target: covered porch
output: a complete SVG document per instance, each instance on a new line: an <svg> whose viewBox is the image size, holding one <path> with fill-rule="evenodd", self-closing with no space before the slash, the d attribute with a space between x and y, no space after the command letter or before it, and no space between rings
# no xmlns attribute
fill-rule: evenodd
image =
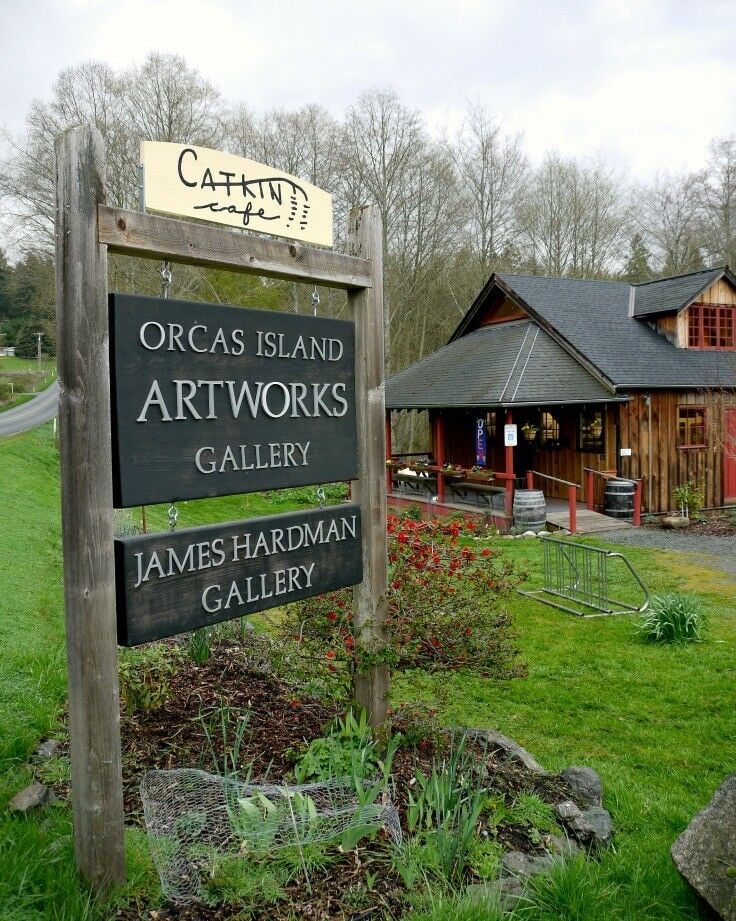
<svg viewBox="0 0 736 921"><path fill-rule="evenodd" d="M515 493L521 489L542 489L548 504L565 502L569 531L579 533L581 512L594 513L602 508L606 480L618 475L618 408L623 399L585 368L543 330L528 321L491 326L453 342L386 381L387 489L390 503L418 502L431 504L436 512L469 511L489 516L502 528L512 525ZM427 439L405 455L400 414L427 411ZM640 503L635 510L635 524L639 516Z"/></svg>

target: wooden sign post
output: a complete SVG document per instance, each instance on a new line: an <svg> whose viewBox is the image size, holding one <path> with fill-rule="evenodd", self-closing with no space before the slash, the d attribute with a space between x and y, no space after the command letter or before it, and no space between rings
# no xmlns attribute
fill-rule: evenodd
<svg viewBox="0 0 736 921"><path fill-rule="evenodd" d="M117 416L113 433L108 339L111 332L108 319L107 252L212 267L347 290L354 321L355 391L353 431L357 432L357 477L353 482L353 505L341 506L343 520L329 524L330 509L196 530L196 535L142 537L139 544L118 542L118 585L126 629L140 630L135 642L177 631L167 619L166 572L155 564L158 542L181 566L179 587L216 619L227 602L245 613L264 605L264 591L295 598L355 582L355 621L358 644L370 652L382 635L387 589L382 262L380 217L371 205L350 214L349 255L289 242L251 236L238 231L106 206L104 198L105 159L101 137L93 127L71 128L57 139L57 201L56 242L62 516L69 700L69 726L76 859L81 873L97 890L124 880L123 814L117 654L116 583L112 520L114 444L118 474L127 460L120 439L129 437ZM223 553L223 579L211 579L185 566L190 554L211 552L229 537L240 548L247 526L260 527L281 551L302 534L314 543L311 555L293 566L283 553L265 567L243 565ZM269 217L265 202L281 205L292 177L255 174L253 190L243 166L242 182L233 183L229 160L224 178L212 178L218 196L240 195L247 201L261 195L263 213L244 216L228 209L216 213L238 217L241 227ZM384 721L389 675L378 665L357 680L356 695L374 725ZM289 209L277 211L286 235L309 241L327 233L298 199L295 219ZM337 412L343 392L319 390L319 404ZM298 456L294 438L276 454L280 459ZM344 561L339 573L325 562L331 552ZM150 583L150 593L125 595L128 588ZM294 394L306 405L301 379L293 378ZM213 192L209 176L199 178L200 191ZM191 153L184 155L187 170L201 161ZM311 205L321 197L302 184ZM157 579L145 580L144 559ZM184 171L185 189L191 190L192 174ZM213 458L208 453L200 464L208 470ZM131 484L127 499L141 499ZM299 223L299 232L290 233L289 220ZM313 535L323 534L328 553ZM353 529L360 531L360 557ZM187 435L178 447L187 451ZM325 340L341 338L326 331ZM161 210L176 209L160 201ZM215 163L216 152L204 152Z"/></svg>

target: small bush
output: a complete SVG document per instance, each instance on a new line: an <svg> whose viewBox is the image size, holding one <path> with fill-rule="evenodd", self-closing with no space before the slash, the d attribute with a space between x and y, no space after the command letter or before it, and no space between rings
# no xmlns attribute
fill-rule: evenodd
<svg viewBox="0 0 736 921"><path fill-rule="evenodd" d="M177 668L180 658L177 650L165 644L156 643L133 650L126 650L119 660L120 692L128 713L149 712L161 707L168 699L171 690L170 681Z"/></svg>
<svg viewBox="0 0 736 921"><path fill-rule="evenodd" d="M6 379L0 379L0 403L8 401L13 395L13 385L11 381Z"/></svg>
<svg viewBox="0 0 736 921"><path fill-rule="evenodd" d="M649 642L664 643L674 643L701 640L705 624L705 616L696 597L681 594L671 593L659 596L655 596L637 624L637 630L643 639Z"/></svg>
<svg viewBox="0 0 736 921"><path fill-rule="evenodd" d="M677 504L677 510L686 509L688 516L696 516L704 504L704 493L703 486L693 481L688 481L672 489L673 501Z"/></svg>

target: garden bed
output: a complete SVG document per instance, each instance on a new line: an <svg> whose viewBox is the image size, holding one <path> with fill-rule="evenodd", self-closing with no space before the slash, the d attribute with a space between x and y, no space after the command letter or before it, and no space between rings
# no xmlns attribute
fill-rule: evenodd
<svg viewBox="0 0 736 921"><path fill-rule="evenodd" d="M230 755L239 777L274 783L294 783L294 767L312 742L325 736L341 708L303 696L264 666L262 653L270 641L259 636L259 662L255 662L246 637L243 645L231 638L214 642L209 660L197 665L174 644L158 644L159 679L165 684L165 700L154 697L156 679L148 682L148 706L141 710L122 705L122 733L126 820L138 826L143 820L138 786L146 770L193 767L214 773L222 772ZM207 921L245 917L263 919L399 918L409 910L426 882L409 885L406 870L397 866L395 849L383 831L344 853L336 844L307 845L308 886L300 859L292 850L240 861L247 868L242 880L228 878L219 884L225 904L145 904L118 910L117 919L169 921ZM481 737L469 736L460 744L460 734L439 729L430 717L408 709L393 715L393 731L404 737L394 756L391 774L392 797L400 817L405 842L415 851L413 873L423 873L442 889L433 857L410 843L418 840L408 821L410 796L417 793L417 770L428 778L434 765L442 765L461 744L467 746L467 763L475 765L474 780L483 786L486 803L478 819L472 853L462 873L462 885L481 883L500 872L503 851L546 854L552 834L565 835L554 823L553 804L576 797L560 777L528 769L499 746ZM63 797L69 792L59 783L54 791ZM238 729L244 717L246 727L238 743Z"/></svg>
<svg viewBox="0 0 736 921"><path fill-rule="evenodd" d="M733 512L717 513L690 518L690 524L687 528L688 534L707 536L736 536L736 508ZM643 520L643 525L649 529L658 530L662 529L661 518L652 518Z"/></svg>

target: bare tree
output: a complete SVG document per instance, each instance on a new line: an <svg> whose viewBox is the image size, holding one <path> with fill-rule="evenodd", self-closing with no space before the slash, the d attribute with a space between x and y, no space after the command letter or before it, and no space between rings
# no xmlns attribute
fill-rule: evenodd
<svg viewBox="0 0 736 921"><path fill-rule="evenodd" d="M448 149L457 173L458 185L467 210L465 228L473 252L486 272L498 259L499 255L515 245L519 235L517 217L521 195L528 170L528 162L523 152L520 135L504 136L501 126L486 108L476 104L469 108L456 138L448 142Z"/></svg>
<svg viewBox="0 0 736 921"><path fill-rule="evenodd" d="M689 174L675 175L661 175L649 186L643 189L638 197L640 203L638 217L642 233L654 252L658 265L660 275L671 275L690 272L703 267L702 251L699 228L699 203L697 178Z"/></svg>
<svg viewBox="0 0 736 921"><path fill-rule="evenodd" d="M698 196L702 220L702 237L705 250L713 263L736 266L736 133L726 138L715 140L710 145L710 158L705 169L698 178Z"/></svg>

